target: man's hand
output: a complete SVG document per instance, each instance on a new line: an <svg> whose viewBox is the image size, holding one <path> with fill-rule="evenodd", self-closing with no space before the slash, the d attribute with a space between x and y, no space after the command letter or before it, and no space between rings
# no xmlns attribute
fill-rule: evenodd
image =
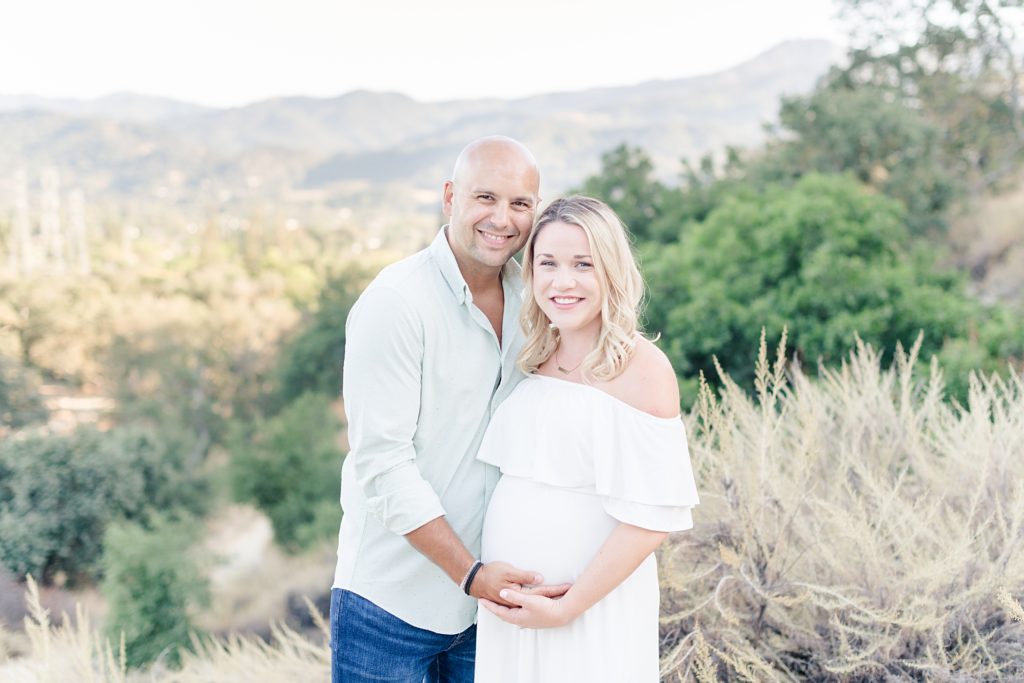
<svg viewBox="0 0 1024 683"><path fill-rule="evenodd" d="M500 591L499 596L504 603L512 603L512 607L484 599L480 599L480 604L489 611L508 623L524 628L540 629L564 626L574 620L579 614L570 599L553 599L539 595L508 589Z"/></svg>
<svg viewBox="0 0 1024 683"><path fill-rule="evenodd" d="M509 607L516 606L500 596L501 591L511 589L518 591L527 591L533 595L544 596L551 598L563 596L572 584L563 584L550 586L542 585L543 577L536 572L520 570L505 562L490 562L482 566L478 571L470 587L471 596Z"/></svg>

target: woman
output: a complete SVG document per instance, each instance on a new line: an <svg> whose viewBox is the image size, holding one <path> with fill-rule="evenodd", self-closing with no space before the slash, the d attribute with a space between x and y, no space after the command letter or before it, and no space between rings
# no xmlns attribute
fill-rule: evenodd
<svg viewBox="0 0 1024 683"><path fill-rule="evenodd" d="M644 288L622 224L612 210L598 200L577 196L554 201L538 218L525 248L523 275L528 294L521 317L527 337L519 362L527 376L494 415L477 458L500 467L503 475L493 495L484 524L482 561L501 560L538 570L549 584L572 582L572 588L558 600L509 590L502 598L521 607L509 608L483 599L478 620L476 678L479 682L658 681L658 578L653 552L670 532L692 527L691 509L698 501L679 412L678 384L665 354L638 333L637 316Z"/></svg>

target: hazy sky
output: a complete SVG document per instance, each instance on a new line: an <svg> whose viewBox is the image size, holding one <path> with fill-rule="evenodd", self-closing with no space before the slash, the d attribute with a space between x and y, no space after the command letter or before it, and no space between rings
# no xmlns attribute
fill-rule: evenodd
<svg viewBox="0 0 1024 683"><path fill-rule="evenodd" d="M123 89L219 106L237 105L276 95L332 96L360 88L403 92L423 101L489 96L506 97L707 73L732 66L786 39L823 38L844 43L832 0L513 0L505 3L482 0L164 0L35 0L5 3L0 38L0 94L94 97Z"/></svg>

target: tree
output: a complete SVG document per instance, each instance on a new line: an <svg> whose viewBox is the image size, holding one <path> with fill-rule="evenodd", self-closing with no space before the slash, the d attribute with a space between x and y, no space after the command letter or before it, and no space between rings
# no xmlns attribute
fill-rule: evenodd
<svg viewBox="0 0 1024 683"><path fill-rule="evenodd" d="M114 524L106 531L103 592L110 610L107 622L107 634L116 643L124 636L126 663L133 668L141 667L163 656L174 666L180 661L180 649L188 646L194 629L190 617L196 607L205 603L208 598L208 587L190 553L197 532L192 523L185 521L171 523L158 517L149 529L125 523Z"/></svg>
<svg viewBox="0 0 1024 683"><path fill-rule="evenodd" d="M202 511L205 487L185 467L183 451L152 433L135 427L103 433L87 427L68 435L36 435L0 442L0 561L18 576L31 573L45 583L61 572L72 582L95 575L103 549L103 534L110 523L121 520L147 523L154 509L170 516L181 510Z"/></svg>
<svg viewBox="0 0 1024 683"><path fill-rule="evenodd" d="M639 148L633 148L624 143L602 155L602 168L599 173L586 179L577 192L604 200L618 215L635 239L639 241L658 239L663 236L651 234L652 223L658 214L665 190L662 184L653 178L653 165L649 157Z"/></svg>
<svg viewBox="0 0 1024 683"><path fill-rule="evenodd" d="M340 275L329 280L320 293L317 305L308 322L283 347L277 369L279 380L279 399L283 405L308 392L318 393L333 399L340 396L342 385L342 364L345 341L345 326L348 314L358 295L355 279L350 275Z"/></svg>
<svg viewBox="0 0 1024 683"><path fill-rule="evenodd" d="M338 443L341 427L340 420L332 413L330 400L321 394L308 393L295 400L273 418L245 427L237 426L228 441L231 454L231 478L236 499L245 502L253 502L270 517L278 544L290 550L298 550L337 532L341 512L339 507L341 466L344 455Z"/></svg>
<svg viewBox="0 0 1024 683"><path fill-rule="evenodd" d="M912 233L944 232L946 215L955 196L958 182L946 161L942 147L943 130L920 113L889 97L884 90L866 86L857 88L829 87L819 89L809 96L783 99L780 114L781 135L749 169L749 181L761 186L773 182L788 182L808 173L852 173L860 182L902 202L906 208L906 221Z"/></svg>
<svg viewBox="0 0 1024 683"><path fill-rule="evenodd" d="M1024 121L1020 90L1024 68L1024 45L1018 32L1024 24L1024 0L841 0L841 4L852 28L852 47L848 66L833 72L831 81L851 87L870 85L890 90L906 105L922 112L942 128L953 172L965 178L974 194L997 184L1015 170L1024 159Z"/></svg>
<svg viewBox="0 0 1024 683"><path fill-rule="evenodd" d="M106 343L106 329L112 306L112 294L106 282L99 278L74 276L55 277L51 274L36 274L16 279L0 279L0 342L5 335L8 345L16 349L21 365L36 370L45 378L82 384L96 379L99 373L100 350Z"/></svg>
<svg viewBox="0 0 1024 683"><path fill-rule="evenodd" d="M741 384L750 380L751 359L762 328L777 339L785 326L800 357L812 366L820 359L828 363L838 362L853 345L856 335L879 348L893 349L898 341L907 346L925 330L924 355L939 350L945 338L963 336L970 307L957 276L937 270L932 253L912 245L904 224L904 209L895 201L869 193L851 177L809 175L790 188L777 186L727 199L702 222L692 224L679 243L645 248L645 274L650 285L649 330L662 333L661 343L683 380L684 399L693 400L698 372L715 379L714 356Z"/></svg>
<svg viewBox="0 0 1024 683"><path fill-rule="evenodd" d="M222 443L230 419L248 420L267 411L272 400L274 363L281 338L297 323L298 313L286 295L286 282L274 276L253 280L237 263L210 263L181 275L161 273L160 284L124 297L106 356L107 372L118 400L118 418L122 421L141 421L177 429L191 438L191 463L198 466L214 443Z"/></svg>

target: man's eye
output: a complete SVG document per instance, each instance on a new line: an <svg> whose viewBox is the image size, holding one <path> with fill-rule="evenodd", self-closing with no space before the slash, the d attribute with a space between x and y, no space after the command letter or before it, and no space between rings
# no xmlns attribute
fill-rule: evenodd
<svg viewBox="0 0 1024 683"><path fill-rule="evenodd" d="M482 194L477 196L477 198L481 200L488 201L493 200L493 196L491 195L486 194Z"/></svg>

